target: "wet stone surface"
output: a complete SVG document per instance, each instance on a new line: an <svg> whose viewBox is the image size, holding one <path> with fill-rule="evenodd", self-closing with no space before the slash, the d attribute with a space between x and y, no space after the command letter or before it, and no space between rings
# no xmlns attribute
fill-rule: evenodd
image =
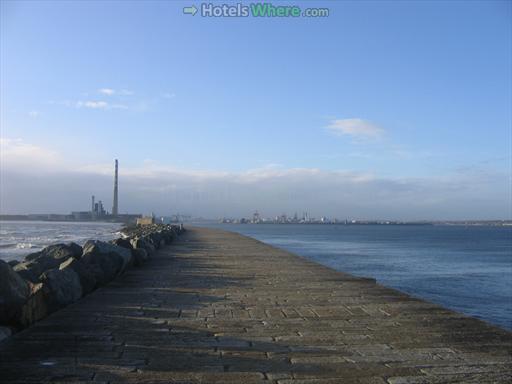
<svg viewBox="0 0 512 384"><path fill-rule="evenodd" d="M0 383L58 382L77 383L312 383L503 383L512 381L512 337L511 333L379 285L370 279L360 279L330 269L240 235L211 229L190 229L172 245L158 251L149 262L138 269L132 269L116 280L0 344Z"/></svg>

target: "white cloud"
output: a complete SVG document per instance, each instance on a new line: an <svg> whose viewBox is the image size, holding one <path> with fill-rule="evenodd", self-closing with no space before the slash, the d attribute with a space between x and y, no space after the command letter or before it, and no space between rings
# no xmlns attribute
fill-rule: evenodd
<svg viewBox="0 0 512 384"><path fill-rule="evenodd" d="M128 106L121 104L112 104L104 101L100 101L90 100L88 101L77 101L75 105L78 108L101 109L99 110L123 109L128 109Z"/></svg>
<svg viewBox="0 0 512 384"><path fill-rule="evenodd" d="M130 96L134 94L134 92L130 90L124 89L117 90L110 88L102 88L98 90L98 93L108 96L118 95L123 96Z"/></svg>
<svg viewBox="0 0 512 384"><path fill-rule="evenodd" d="M60 167L60 156L54 151L35 145L26 142L21 139L13 139L2 137L0 137L0 162L2 169L9 168L23 171L38 170L42 168Z"/></svg>
<svg viewBox="0 0 512 384"><path fill-rule="evenodd" d="M79 108L84 107L94 109L107 109L108 105L108 103L104 101L79 101L75 104Z"/></svg>
<svg viewBox="0 0 512 384"><path fill-rule="evenodd" d="M102 88L97 90L98 94L100 94L99 99L79 100L69 100L71 99L57 101L55 100L49 100L48 104L64 106L70 108L83 108L99 110L126 110L131 108L128 105L120 101L123 96L130 96L136 94L132 91L127 89ZM88 93L82 93L82 97L87 97ZM109 96L108 100L100 96ZM31 112L30 115L34 118L36 115ZM134 110L137 110L136 106Z"/></svg>
<svg viewBox="0 0 512 384"><path fill-rule="evenodd" d="M35 118L39 116L39 111L35 110L31 110L29 113L29 116L33 118Z"/></svg>
<svg viewBox="0 0 512 384"><path fill-rule="evenodd" d="M114 89L108 88L103 88L98 90L98 92L101 94L109 96L114 95L115 91Z"/></svg>
<svg viewBox="0 0 512 384"><path fill-rule="evenodd" d="M334 134L339 136L346 135L356 139L379 139L383 135L384 131L383 129L373 124L368 121L358 118L352 118L348 119L336 119L331 121L327 128L330 132Z"/></svg>
<svg viewBox="0 0 512 384"><path fill-rule="evenodd" d="M162 98L169 99L176 97L177 96L173 93L166 92L161 94Z"/></svg>
<svg viewBox="0 0 512 384"><path fill-rule="evenodd" d="M259 168L235 172L177 168L149 160L136 167L126 166L120 158L120 197L123 212L132 212L165 214L179 212L212 217L250 215L256 209L266 216L307 211L314 216L326 215L330 217L347 218L389 219L506 218L510 216L510 176L496 171L466 169L432 177L402 178L385 177L374 174L347 170L327 170L315 168L288 168L273 164ZM62 156L52 150L17 139L2 138L0 142L1 166L0 201L2 207L12 213L31 212L64 212L87 209L92 193L104 200L107 205L111 202L112 188L113 162L87 165L74 164L69 157Z"/></svg>

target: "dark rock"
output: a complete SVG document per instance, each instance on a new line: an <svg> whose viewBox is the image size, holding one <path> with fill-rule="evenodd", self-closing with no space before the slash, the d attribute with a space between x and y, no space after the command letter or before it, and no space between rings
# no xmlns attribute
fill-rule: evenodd
<svg viewBox="0 0 512 384"><path fill-rule="evenodd" d="M60 259L60 262L70 257L80 258L82 251L82 247L72 242L67 244L59 244L51 245L38 252L31 254L27 255L25 258L26 261L33 261L49 257L55 259Z"/></svg>
<svg viewBox="0 0 512 384"><path fill-rule="evenodd" d="M12 335L12 331L11 328L7 327L0 326L0 342L5 339Z"/></svg>
<svg viewBox="0 0 512 384"><path fill-rule="evenodd" d="M129 239L121 238L119 238L112 241L112 244L128 249L132 250L133 248L131 244Z"/></svg>
<svg viewBox="0 0 512 384"><path fill-rule="evenodd" d="M167 233L166 231L165 238L166 244L171 244L174 240L174 236L175 236L173 232L172 231L168 231Z"/></svg>
<svg viewBox="0 0 512 384"><path fill-rule="evenodd" d="M81 246L73 242L70 242L66 244L69 250L71 250L73 253L72 257L79 259L81 257L83 250Z"/></svg>
<svg viewBox="0 0 512 384"><path fill-rule="evenodd" d="M134 259L134 264L135 266L139 266L141 265L148 260L148 255L145 249L143 248L136 248L132 250L132 254Z"/></svg>
<svg viewBox="0 0 512 384"><path fill-rule="evenodd" d="M33 283L39 283L39 276L44 272L43 268L40 264L36 263L28 262L22 262L14 266L13 270L18 273L19 276L23 279L29 281Z"/></svg>
<svg viewBox="0 0 512 384"><path fill-rule="evenodd" d="M16 265L13 269L23 278L33 283L37 283L40 282L40 275L49 270L58 268L60 264L71 257L80 259L83 248L73 242L68 244L57 244L49 246L38 252L26 256L25 261Z"/></svg>
<svg viewBox="0 0 512 384"><path fill-rule="evenodd" d="M149 256L150 255L151 255L155 253L156 251L156 247L150 242L148 242L145 249L146 249L146 250Z"/></svg>
<svg viewBox="0 0 512 384"><path fill-rule="evenodd" d="M153 245L145 238L139 237L137 237L133 239L132 238L131 243L134 249L143 249L147 252L147 256L151 256L155 251L155 249Z"/></svg>
<svg viewBox="0 0 512 384"><path fill-rule="evenodd" d="M71 268L67 268L63 269L54 269L47 271L40 277L43 284L43 290L47 298L51 310L66 306L80 299L83 291L81 286L79 277L75 271Z"/></svg>
<svg viewBox="0 0 512 384"><path fill-rule="evenodd" d="M155 253L157 248L156 247L156 246L152 237L148 235L146 235L142 237L146 245L145 244L145 248L148 253L148 255L151 255Z"/></svg>
<svg viewBox="0 0 512 384"><path fill-rule="evenodd" d="M148 235L149 239L150 239L152 244L154 245L156 249L159 249L161 244L162 236L160 231L156 231L158 232L153 232Z"/></svg>
<svg viewBox="0 0 512 384"><path fill-rule="evenodd" d="M16 260L11 260L7 262L11 267L15 267L14 266L20 263L20 261Z"/></svg>
<svg viewBox="0 0 512 384"><path fill-rule="evenodd" d="M30 295L27 301L23 306L21 315L19 321L22 326L26 327L45 317L50 313L50 309L48 304L47 297L45 294L42 283L37 284L30 284Z"/></svg>
<svg viewBox="0 0 512 384"><path fill-rule="evenodd" d="M132 261L131 248L129 249L116 245L100 241L88 241L84 247L84 253L97 252L105 254L118 255L122 260L122 264L121 269L117 272L123 272L127 267L131 265Z"/></svg>
<svg viewBox="0 0 512 384"><path fill-rule="evenodd" d="M16 324L18 318L21 312L21 308L28 298L29 292L29 288L28 283L23 280L5 261L0 260L0 323L5 324Z"/></svg>
<svg viewBox="0 0 512 384"><path fill-rule="evenodd" d="M112 280L115 276L123 271L128 266L132 263L132 255L130 250L119 246L99 241L94 241L90 240L85 243L83 250L82 261L86 264L90 266L99 285L103 285Z"/></svg>
<svg viewBox="0 0 512 384"><path fill-rule="evenodd" d="M97 286L101 286L106 284L115 278L122 267L122 260L120 256L116 255L112 256L98 253L91 253L83 254L83 259L85 266L86 264L93 275L97 283Z"/></svg>
<svg viewBox="0 0 512 384"><path fill-rule="evenodd" d="M91 292L95 289L97 285L97 281L94 275L94 273L89 266L81 261L74 258L70 258L60 265L58 269L62 270L70 268L78 275L82 289L82 294L85 295Z"/></svg>

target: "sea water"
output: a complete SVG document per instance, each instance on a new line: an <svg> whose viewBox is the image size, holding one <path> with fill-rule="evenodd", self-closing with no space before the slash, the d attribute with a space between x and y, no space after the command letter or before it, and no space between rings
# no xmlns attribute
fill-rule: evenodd
<svg viewBox="0 0 512 384"><path fill-rule="evenodd" d="M87 240L91 239L104 240L110 240L120 236L119 232L122 224L116 223L88 222L54 222L32 221L0 221L0 258L7 261L12 260L21 260L28 254L38 251L51 244L60 243L75 242L81 245Z"/></svg>

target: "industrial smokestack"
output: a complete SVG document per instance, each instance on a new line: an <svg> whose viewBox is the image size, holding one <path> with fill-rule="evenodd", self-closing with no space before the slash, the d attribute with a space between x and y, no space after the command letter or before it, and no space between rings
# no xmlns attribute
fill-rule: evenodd
<svg viewBox="0 0 512 384"><path fill-rule="evenodd" d="M94 218L95 212L95 197L96 196L92 195L91 200L91 214L92 218Z"/></svg>
<svg viewBox="0 0 512 384"><path fill-rule="evenodd" d="M113 202L112 213L113 217L118 215L118 161L116 158L115 163L115 169L114 188L114 193Z"/></svg>

